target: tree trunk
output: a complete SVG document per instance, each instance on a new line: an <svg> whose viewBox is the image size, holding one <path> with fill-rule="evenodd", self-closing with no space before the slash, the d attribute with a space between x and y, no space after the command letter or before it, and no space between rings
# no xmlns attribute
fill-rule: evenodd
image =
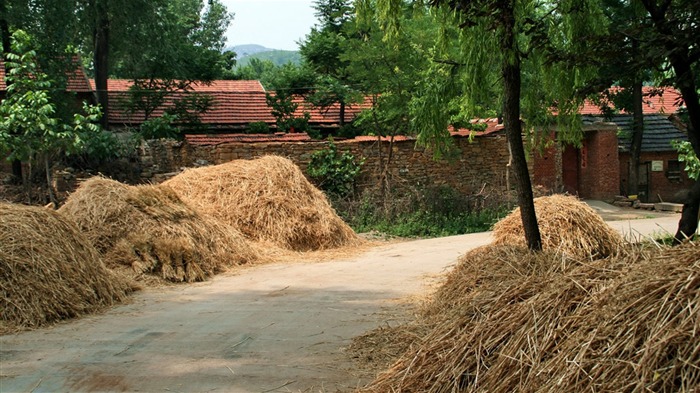
<svg viewBox="0 0 700 393"><path fill-rule="evenodd" d="M683 208L678 229L674 237L674 244L679 244L684 240L693 236L697 230L698 218L700 211L700 203L696 203L700 198L700 181L697 180L683 201Z"/></svg>
<svg viewBox="0 0 700 393"><path fill-rule="evenodd" d="M689 48L681 46L674 39L679 33L674 30L666 19L666 8L657 6L655 1L647 0L641 0L651 17L655 28L662 37L668 58L675 73L675 85L680 91L686 106L689 119L688 130L688 138L697 157L700 157L700 99L698 95L695 76L691 67L692 63L689 53ZM700 211L700 178L694 185L688 197L684 202L683 210L676 237L677 241L683 238L692 236L698 229L698 211Z"/></svg>
<svg viewBox="0 0 700 393"><path fill-rule="evenodd" d="M346 106L345 102L341 101L339 107L340 105L339 112L339 124L341 128L345 126L345 118Z"/></svg>
<svg viewBox="0 0 700 393"><path fill-rule="evenodd" d="M108 10L106 0L94 0L93 4L96 12L96 25L94 33L94 47L95 85L98 104L101 106L102 116L100 123L105 130L109 128L108 116L109 112L108 83L109 61L109 21Z"/></svg>
<svg viewBox="0 0 700 393"><path fill-rule="evenodd" d="M642 82L640 78L635 78L633 85L633 116L632 135L630 147L629 179L628 184L628 195L638 195L639 175L639 166L644 127L643 102Z"/></svg>
<svg viewBox="0 0 700 393"><path fill-rule="evenodd" d="M529 249L534 250L541 250L542 244L534 206L533 195L522 138L522 128L520 118L521 75L520 59L515 40L515 22L514 11L511 4L504 11L504 30L503 49L506 54L502 70L504 81L504 127L513 158L513 168L517 185L516 189L526 241Z"/></svg>
<svg viewBox="0 0 700 393"><path fill-rule="evenodd" d="M2 57L4 62L5 55L11 51L11 37L9 29L9 25L5 15L7 15L7 11L6 0L0 0L0 34L2 37ZM17 182L21 182L23 178L22 175L22 166L21 161L16 159L12 161L12 173L13 181Z"/></svg>

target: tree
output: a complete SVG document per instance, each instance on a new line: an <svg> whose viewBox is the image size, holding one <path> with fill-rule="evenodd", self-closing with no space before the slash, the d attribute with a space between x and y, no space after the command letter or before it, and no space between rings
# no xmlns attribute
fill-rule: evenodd
<svg viewBox="0 0 700 393"><path fill-rule="evenodd" d="M458 26L459 30L453 35L449 29L445 29L444 41L459 43L460 53L437 52L427 75L423 97L414 103L411 114L416 125L422 127L422 140L430 145L435 141L450 141L447 129L449 114L445 109L454 95L464 94L464 111L467 116L484 109L484 93L489 91L488 83L484 87L483 80L494 81L503 88L500 103L496 108L503 116L508 143L513 157L513 168L517 183L517 195L528 247L537 250L541 248L541 240L533 203L533 197L523 143L521 120L526 120L529 131L552 123L552 107L558 111L557 120L561 128L570 131L564 135L572 140L580 139L580 123L574 119L580 102L573 94L588 78L589 71L563 61L562 52L575 53L582 44L580 37L598 28L600 17L593 1L561 1L557 2L520 0L487 1L452 0L432 0L428 4L440 12L444 27ZM398 34L401 30L399 14L403 12L403 3L395 0L378 1L378 8L385 22L385 28ZM493 77L494 70L498 70L497 78ZM492 97L491 102L500 102Z"/></svg>
<svg viewBox="0 0 700 393"><path fill-rule="evenodd" d="M688 138L696 156L700 156L700 98L698 93L700 60L700 4L693 0L640 0L648 13L654 30L657 35L651 47L659 57L667 59L673 71L674 84L681 93L686 106L689 120L688 129ZM700 183L697 179L685 201L678 230L674 237L677 242L694 235L698 226L698 216L700 212Z"/></svg>
<svg viewBox="0 0 700 393"><path fill-rule="evenodd" d="M51 161L61 154L77 153L90 133L99 133L99 128L91 122L98 120L100 114L98 108L87 105L83 106L84 114L76 113L70 123L63 123L55 115L55 106L50 102L49 91L51 84L46 75L37 66L36 53L31 47L30 37L23 30L17 30L13 35L12 51L6 54L8 68L7 79L10 83L7 89L7 96L0 104L0 151L9 152L8 159L42 163L51 201L57 208L57 201L52 189L51 168Z"/></svg>
<svg viewBox="0 0 700 393"><path fill-rule="evenodd" d="M347 39L346 26L350 24L351 18L350 0L316 0L314 6L321 25L313 28L300 45L300 52L307 65L319 75L315 83L317 88L312 91L308 98L311 103L320 108L327 108L337 103L340 107L339 114L339 123L342 128L345 124L345 109L347 105L360 99L356 90L349 85L348 75L346 71L347 63L342 57Z"/></svg>

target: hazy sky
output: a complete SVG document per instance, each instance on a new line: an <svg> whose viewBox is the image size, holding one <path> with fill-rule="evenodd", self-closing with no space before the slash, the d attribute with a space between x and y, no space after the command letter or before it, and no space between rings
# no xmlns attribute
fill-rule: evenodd
<svg viewBox="0 0 700 393"><path fill-rule="evenodd" d="M256 44L275 49L294 50L298 49L297 41L303 39L316 22L315 11L312 7L313 0L220 0L235 15L227 34L227 46L247 44Z"/></svg>

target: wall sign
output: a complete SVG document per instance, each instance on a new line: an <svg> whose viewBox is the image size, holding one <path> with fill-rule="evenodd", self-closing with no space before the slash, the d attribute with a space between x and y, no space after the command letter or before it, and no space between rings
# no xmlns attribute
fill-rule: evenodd
<svg viewBox="0 0 700 393"><path fill-rule="evenodd" d="M662 172L663 170L663 161L652 161L651 164L651 170L654 172Z"/></svg>

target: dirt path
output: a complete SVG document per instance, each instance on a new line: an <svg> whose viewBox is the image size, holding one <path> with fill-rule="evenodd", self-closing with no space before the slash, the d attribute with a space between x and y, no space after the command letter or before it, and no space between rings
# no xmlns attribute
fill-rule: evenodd
<svg viewBox="0 0 700 393"><path fill-rule="evenodd" d="M407 296L424 293L435 277L453 265L459 255L470 249L490 242L490 233L484 233L383 245L348 260L318 263L273 264L248 268L236 275L220 276L207 283L145 291L135 296L133 303L114 308L105 313L41 330L0 337L0 392L94 392L107 391L136 392L324 392L347 391L367 381L355 372L342 351L352 338L392 318L388 312ZM662 228L673 231L678 220L677 215L662 218L615 223L619 229L652 234Z"/></svg>

